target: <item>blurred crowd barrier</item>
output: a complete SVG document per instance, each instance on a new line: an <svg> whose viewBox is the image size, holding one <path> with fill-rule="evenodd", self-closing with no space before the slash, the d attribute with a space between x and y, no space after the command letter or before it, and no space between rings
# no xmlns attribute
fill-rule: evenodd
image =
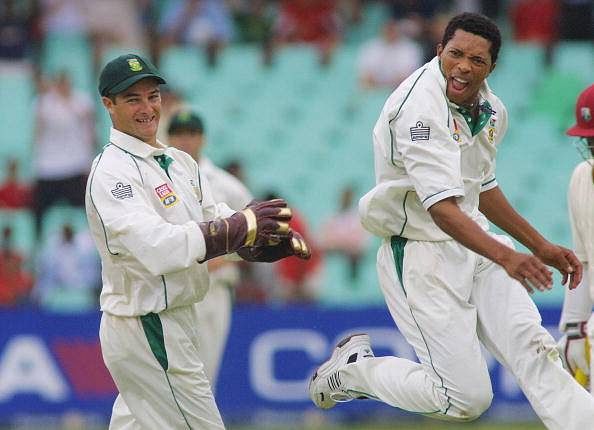
<svg viewBox="0 0 594 430"><path fill-rule="evenodd" d="M256 306L238 306L234 311L232 328L217 387L217 402L226 423L259 424L279 422L289 423L356 421L373 417L381 420L414 419L411 415L371 400L344 404L326 413L316 410L308 398L307 384L314 367L325 358L339 340L349 333L365 331L370 334L376 355L393 355L414 359L414 353L394 325L386 309L382 307L371 307L354 310L327 309L314 306L302 306L275 308ZM0 313L0 325L4 328L0 333L0 424L15 428L28 422L32 423L69 421L84 422L82 429L107 423L117 391L101 359L98 332L100 315L95 312L72 315L58 315L22 309ZM534 420L535 416L512 376L485 351L493 383L494 401L486 416L486 420ZM559 309L555 307L541 308L544 325L556 336Z"/></svg>

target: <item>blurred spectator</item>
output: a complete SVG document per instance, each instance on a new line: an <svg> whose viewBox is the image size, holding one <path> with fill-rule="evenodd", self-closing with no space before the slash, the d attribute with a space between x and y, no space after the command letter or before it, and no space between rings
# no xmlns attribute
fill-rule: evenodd
<svg viewBox="0 0 594 430"><path fill-rule="evenodd" d="M238 179L243 183L246 183L246 178L241 161L237 160L231 160L224 166L224 170L228 172Z"/></svg>
<svg viewBox="0 0 594 430"><path fill-rule="evenodd" d="M452 0L451 5L448 11L455 15L460 13L467 12L478 13L482 13L482 1L478 0Z"/></svg>
<svg viewBox="0 0 594 430"><path fill-rule="evenodd" d="M390 7L390 13L393 18L398 21L404 33L412 38L422 38L424 30L430 25L429 23L438 12L438 2L435 0L387 0Z"/></svg>
<svg viewBox="0 0 594 430"><path fill-rule="evenodd" d="M271 41L274 19L271 7L270 2L266 0L244 0L242 1L236 1L232 11L236 29L236 40L241 43L257 43L261 44Z"/></svg>
<svg viewBox="0 0 594 430"><path fill-rule="evenodd" d="M363 16L363 11L364 9L362 0L339 0L338 5L339 12L342 19L348 27L360 24L362 20Z"/></svg>
<svg viewBox="0 0 594 430"><path fill-rule="evenodd" d="M587 40L592 41L594 38L594 1L590 0L559 0L559 38L565 40Z"/></svg>
<svg viewBox="0 0 594 430"><path fill-rule="evenodd" d="M24 259L17 251L13 249L12 238L12 228L5 226L2 231L2 239L0 253L0 306L12 306L27 301L30 292L33 285L33 277L24 268Z"/></svg>
<svg viewBox="0 0 594 430"><path fill-rule="evenodd" d="M294 256L286 258L272 264L276 277L276 281L273 285L265 286L270 289L267 292L269 300L292 304L303 303L312 303L317 300L321 282L322 256L311 236L305 219L291 204L292 214L292 218L289 224L292 229L300 232L304 239L311 249L311 258L308 260L303 260ZM263 198L266 200L281 198L275 193L269 193Z"/></svg>
<svg viewBox="0 0 594 430"><path fill-rule="evenodd" d="M60 35L86 36L88 33L88 28L87 21L84 15L84 3L79 0L40 0L42 18L41 25L45 36Z"/></svg>
<svg viewBox="0 0 594 430"><path fill-rule="evenodd" d="M507 1L503 0L481 0L480 2L481 6L480 10L481 10L483 14L494 20L497 20L507 5Z"/></svg>
<svg viewBox="0 0 594 430"><path fill-rule="evenodd" d="M436 46L441 40L442 33L437 30L444 29L445 25L441 26L443 19L443 15L447 15L445 22L449 21L452 6L452 1L440 2L436 0L388 0L391 7L391 15L398 23L401 34L417 41L422 47L424 54L424 61L428 61L436 55Z"/></svg>
<svg viewBox="0 0 594 430"><path fill-rule="evenodd" d="M84 196L87 174L95 152L94 110L92 100L85 94L73 89L68 75L62 72L37 99L35 109L34 168L36 181L33 202L37 237L40 238L43 214L55 203L63 199L76 207L84 207Z"/></svg>
<svg viewBox="0 0 594 430"><path fill-rule="evenodd" d="M278 43L305 43L314 45L319 49L321 65L327 64L331 61L331 57L341 38L341 22L337 7L336 0L282 0L279 7L279 14L275 26L275 36Z"/></svg>
<svg viewBox="0 0 594 430"><path fill-rule="evenodd" d="M100 286L101 270L100 260L89 232L84 230L75 235L72 225L65 223L58 232L50 236L46 244L42 249L37 262L37 280L35 293L42 307L49 310L75 312L95 309L98 305L98 294Z"/></svg>
<svg viewBox="0 0 594 430"><path fill-rule="evenodd" d="M148 49L149 38L143 26L142 18L145 10L151 6L149 1L143 0L85 0L83 9L87 20L88 32L94 51L94 62L97 71L102 62L103 56L106 49L115 47L144 52Z"/></svg>
<svg viewBox="0 0 594 430"><path fill-rule="evenodd" d="M31 206L32 196L32 191L30 185L19 181L18 162L16 159L11 159L6 162L7 166L7 173L1 185L0 183L0 208L15 209L29 208Z"/></svg>
<svg viewBox="0 0 594 430"><path fill-rule="evenodd" d="M173 44L193 45L203 47L206 53L208 64L212 66L216 64L218 55L225 45L230 42L233 36L233 22L226 3L219 0L174 0L166 6L162 16L161 25L162 40L160 49L165 49Z"/></svg>
<svg viewBox="0 0 594 430"><path fill-rule="evenodd" d="M425 61L429 61L436 56L437 45L442 42L442 36L448 23L452 16L447 13L438 13L428 22L428 26L425 30L422 42L424 45Z"/></svg>
<svg viewBox="0 0 594 430"><path fill-rule="evenodd" d="M319 245L322 251L330 253L337 253L342 255L349 261L350 271L350 279L355 280L358 276L360 263L369 241L369 235L363 228L360 222L357 208L353 204L354 191L352 187L346 187L341 194L339 211L323 223L318 235Z"/></svg>
<svg viewBox="0 0 594 430"><path fill-rule="evenodd" d="M520 42L536 42L544 46L552 44L557 38L557 26L559 15L559 5L557 0L517 0L512 3L510 10L510 22L512 26L514 40Z"/></svg>
<svg viewBox="0 0 594 430"><path fill-rule="evenodd" d="M165 145L169 145L168 131L167 129L170 123L170 121L173 115L184 108L186 104L179 92L168 85L161 85L160 91L161 93L161 104L160 119L157 134L157 139Z"/></svg>
<svg viewBox="0 0 594 430"><path fill-rule="evenodd" d="M14 0L5 0L0 3L0 71L8 67L15 67L18 69L29 69L31 65L32 51L31 40L33 32L32 25L32 9L28 7L17 7Z"/></svg>
<svg viewBox="0 0 594 430"><path fill-rule="evenodd" d="M416 42L400 33L398 23L391 18L382 27L381 36L373 39L364 44L359 52L358 69L359 81L363 88L385 87L394 90L406 77L423 64L423 52L421 46Z"/></svg>
<svg viewBox="0 0 594 430"><path fill-rule="evenodd" d="M264 65L270 65L272 61L273 49L273 31L274 19L270 2L267 0L237 0L233 8L233 15L236 31L236 40L241 43L251 43L259 45L262 50L262 59Z"/></svg>
<svg viewBox="0 0 594 430"><path fill-rule="evenodd" d="M240 261L239 265L241 273L240 277L240 281L236 288L236 292L235 299L237 303L246 304L264 304L270 301L273 292L278 289L278 277L273 264L265 263L251 263Z"/></svg>

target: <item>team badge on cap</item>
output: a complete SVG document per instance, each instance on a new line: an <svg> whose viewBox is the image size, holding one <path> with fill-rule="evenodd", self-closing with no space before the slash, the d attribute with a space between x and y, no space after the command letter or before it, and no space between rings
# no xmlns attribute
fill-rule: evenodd
<svg viewBox="0 0 594 430"><path fill-rule="evenodd" d="M143 70L143 68L140 62L136 58L132 58L127 60L131 71L136 72Z"/></svg>
<svg viewBox="0 0 594 430"><path fill-rule="evenodd" d="M166 207L170 207L174 205L178 202L178 198L174 192L167 183L165 183L155 188L156 193L162 203Z"/></svg>
<svg viewBox="0 0 594 430"><path fill-rule="evenodd" d="M430 127L426 126L424 126L422 122L418 121L415 126L416 127L410 127L410 133L411 139L412 141L423 140L429 140L430 134Z"/></svg>
<svg viewBox="0 0 594 430"><path fill-rule="evenodd" d="M589 107L581 107L580 112L581 116L584 121L588 122L592 119L591 112Z"/></svg>

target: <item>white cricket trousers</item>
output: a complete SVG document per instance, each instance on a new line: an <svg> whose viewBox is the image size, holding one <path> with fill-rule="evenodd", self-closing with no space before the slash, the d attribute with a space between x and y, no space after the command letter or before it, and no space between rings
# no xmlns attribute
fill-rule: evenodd
<svg viewBox="0 0 594 430"><path fill-rule="evenodd" d="M554 339L542 326L539 312L522 285L509 277L502 267L469 250L453 240L440 242L412 241L394 236L391 241L384 241L378 252L377 265L380 284L390 312L400 331L414 348L420 363L395 357L379 357L348 364L341 372L341 379L347 391L363 394L399 408L441 419L455 421L468 421L478 418L490 405L493 394L487 365L481 353L480 342L514 375L533 408L548 429L559 430L577 430L594 429L594 400L562 367ZM507 237L492 235L511 247L511 242Z"/></svg>
<svg viewBox="0 0 594 430"><path fill-rule="evenodd" d="M114 403L109 430L146 430L181 429L204 430L225 429L200 358L200 347L196 333L197 319L195 306L190 305L140 317L120 317L104 312L101 319L100 336L103 358L119 391L119 395Z"/></svg>
<svg viewBox="0 0 594 430"><path fill-rule="evenodd" d="M233 300L231 287L224 283L216 280L212 275L209 289L204 299L196 304L198 320L197 329L198 338L201 346L201 356L204 366L206 374L211 384L213 392L216 392L216 388L220 366L222 361L228 336L230 329L232 313L232 300Z"/></svg>

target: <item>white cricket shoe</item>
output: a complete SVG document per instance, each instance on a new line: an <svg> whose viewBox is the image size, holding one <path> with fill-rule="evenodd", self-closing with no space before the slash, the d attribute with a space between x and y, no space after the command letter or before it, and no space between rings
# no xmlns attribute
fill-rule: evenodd
<svg viewBox="0 0 594 430"><path fill-rule="evenodd" d="M311 399L316 406L322 409L328 409L334 407L337 402L347 402L354 399L350 394L343 390L339 374L339 370L346 365L367 358L375 357L370 345L370 340L369 335L362 333L351 335L343 339L338 343L329 359L321 365L314 373L309 382L309 394Z"/></svg>

